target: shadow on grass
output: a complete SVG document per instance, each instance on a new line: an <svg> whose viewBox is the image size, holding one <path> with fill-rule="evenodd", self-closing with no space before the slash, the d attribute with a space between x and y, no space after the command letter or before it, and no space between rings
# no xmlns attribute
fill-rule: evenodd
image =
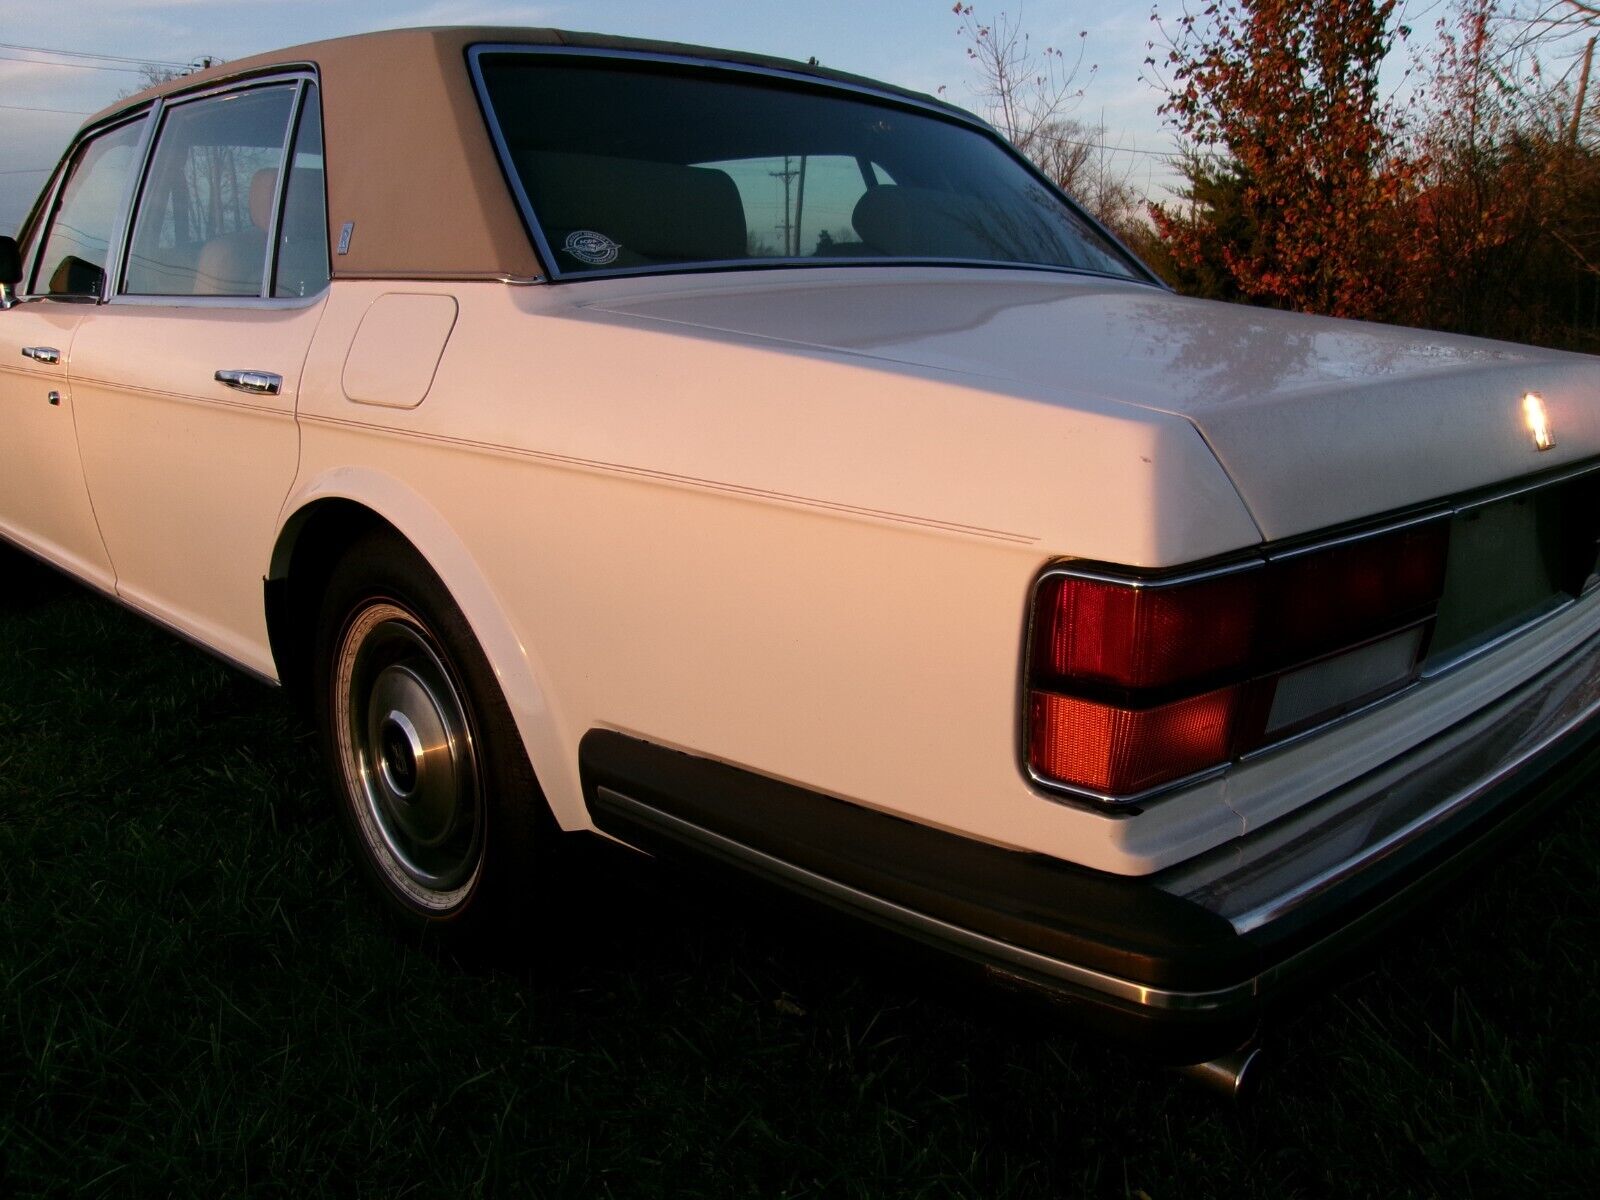
<svg viewBox="0 0 1600 1200"><path fill-rule="evenodd" d="M40 605L55 602L81 591L81 586L50 567L4 542L0 542L0 614L21 613Z"/></svg>
<svg viewBox="0 0 1600 1200"><path fill-rule="evenodd" d="M1462 905L1439 913L1273 1031L1276 1065L1257 1107L1239 1114L952 967L832 914L588 841L541 888L531 944L464 968L394 939L339 845L310 734L281 698L40 567L0 561L0 1104L0 1194L764 1196L1341 1195L1579 1193L1598 1167L1600 823L1588 803L1554 818L1545 838L1479 880Z"/></svg>

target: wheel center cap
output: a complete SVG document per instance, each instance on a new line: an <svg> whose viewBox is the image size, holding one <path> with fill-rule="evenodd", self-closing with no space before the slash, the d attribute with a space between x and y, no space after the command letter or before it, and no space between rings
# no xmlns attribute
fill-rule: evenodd
<svg viewBox="0 0 1600 1200"><path fill-rule="evenodd" d="M398 798L407 800L411 799L418 783L418 748L414 742L415 732L404 727L401 723L405 718L399 714L391 714L382 727L380 734L381 768L389 785Z"/></svg>

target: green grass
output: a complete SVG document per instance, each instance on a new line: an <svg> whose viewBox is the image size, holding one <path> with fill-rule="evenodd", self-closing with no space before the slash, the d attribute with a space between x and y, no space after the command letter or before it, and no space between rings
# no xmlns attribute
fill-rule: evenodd
<svg viewBox="0 0 1600 1200"><path fill-rule="evenodd" d="M1583 802L1553 818L1546 836L1479 880L1462 902L1274 1029L1272 1071L1256 1106L1237 1113L1175 1077L920 966L834 922L721 895L718 887L622 854L583 854L568 885L545 898L552 935L538 952L467 970L397 941L349 867L324 795L313 741L281 697L32 563L0 555L0 1196L632 1196L1471 1195L1589 1194L1600 1167L1600 818Z"/></svg>

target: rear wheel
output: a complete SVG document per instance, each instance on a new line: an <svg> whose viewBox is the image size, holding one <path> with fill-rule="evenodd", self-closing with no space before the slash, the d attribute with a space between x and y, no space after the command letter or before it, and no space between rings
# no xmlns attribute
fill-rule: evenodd
<svg viewBox="0 0 1600 1200"><path fill-rule="evenodd" d="M337 563L325 596L317 637L317 716L344 830L369 879L402 922L427 934L459 941L514 923L528 908L527 888L554 829L513 721L485 658L444 585L417 552L396 534L382 530L364 537Z"/></svg>

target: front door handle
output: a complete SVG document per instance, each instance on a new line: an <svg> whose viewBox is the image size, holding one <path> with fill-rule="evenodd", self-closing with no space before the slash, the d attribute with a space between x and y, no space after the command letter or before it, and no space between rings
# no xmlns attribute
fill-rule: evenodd
<svg viewBox="0 0 1600 1200"><path fill-rule="evenodd" d="M59 364L61 358L60 351L56 348L37 346L33 347L24 347L20 350L22 355L38 362L49 365Z"/></svg>
<svg viewBox="0 0 1600 1200"><path fill-rule="evenodd" d="M282 376L268 372L245 370L217 370L214 376L215 380L231 388L252 394L263 395L277 395L282 391Z"/></svg>

